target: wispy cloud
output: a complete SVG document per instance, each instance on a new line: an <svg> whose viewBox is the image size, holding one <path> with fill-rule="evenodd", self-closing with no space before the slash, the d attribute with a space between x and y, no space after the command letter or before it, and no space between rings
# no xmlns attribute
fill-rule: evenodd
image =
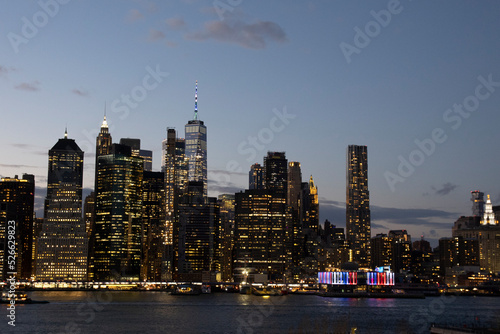
<svg viewBox="0 0 500 334"><path fill-rule="evenodd" d="M449 194L450 193L456 188L459 186L453 184L449 182L445 183L445 185L444 183L440 189L435 189L437 188L433 187L432 188L435 192L436 195L444 196Z"/></svg>
<svg viewBox="0 0 500 334"><path fill-rule="evenodd" d="M3 168L42 168L38 166L27 165L19 164L0 164L0 167Z"/></svg>
<svg viewBox="0 0 500 334"><path fill-rule="evenodd" d="M184 19L177 17L173 17L175 18L169 18L165 20L166 23L169 28L173 30L179 30L183 29L187 26L185 21L184 20Z"/></svg>
<svg viewBox="0 0 500 334"><path fill-rule="evenodd" d="M128 13L126 19L127 22L135 22L144 18L143 14L137 9L131 9Z"/></svg>
<svg viewBox="0 0 500 334"><path fill-rule="evenodd" d="M33 92L35 91L39 91L40 89L40 82L37 80L34 81L29 83L30 82L25 82L15 86L15 89Z"/></svg>
<svg viewBox="0 0 500 334"><path fill-rule="evenodd" d="M0 77L4 77L6 76L10 73L16 71L16 69L12 67L9 67L0 65Z"/></svg>
<svg viewBox="0 0 500 334"><path fill-rule="evenodd" d="M148 39L148 41L157 41L165 38L165 34L161 31L154 29L150 29Z"/></svg>
<svg viewBox="0 0 500 334"><path fill-rule="evenodd" d="M221 42L234 44L251 49L262 49L266 48L269 42L285 43L287 40L286 34L278 24L268 21L259 21L249 24L239 20L231 21L227 20L222 22L218 21L210 21L205 24L203 30L197 32L186 34L185 38L193 40L203 41L212 39Z"/></svg>
<svg viewBox="0 0 500 334"><path fill-rule="evenodd" d="M85 90L81 89L73 89L72 92L73 93L79 96L86 97L90 96L89 95L89 92Z"/></svg>
<svg viewBox="0 0 500 334"><path fill-rule="evenodd" d="M228 193L231 194L244 190L243 187L240 186L232 182L224 180L225 181L220 181L219 179L215 180L209 177L208 182L209 187L210 191L214 191L215 193L224 194Z"/></svg>

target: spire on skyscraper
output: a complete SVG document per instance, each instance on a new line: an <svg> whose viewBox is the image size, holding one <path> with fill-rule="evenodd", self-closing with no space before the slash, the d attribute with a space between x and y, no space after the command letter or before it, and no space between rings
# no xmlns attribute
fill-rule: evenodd
<svg viewBox="0 0 500 334"><path fill-rule="evenodd" d="M108 126L106 118L106 104L105 102L104 115L103 121L101 127L102 128L108 128Z"/></svg>
<svg viewBox="0 0 500 334"><path fill-rule="evenodd" d="M65 128L65 133L64 138L67 139L68 138L67 129L67 124Z"/></svg>
<svg viewBox="0 0 500 334"><path fill-rule="evenodd" d="M198 115L197 98L197 81L196 79L195 90L195 103L194 118L192 119L196 120L198 119Z"/></svg>

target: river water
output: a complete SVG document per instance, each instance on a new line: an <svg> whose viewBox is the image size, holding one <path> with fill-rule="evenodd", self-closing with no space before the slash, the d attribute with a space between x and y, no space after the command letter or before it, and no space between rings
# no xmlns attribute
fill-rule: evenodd
<svg viewBox="0 0 500 334"><path fill-rule="evenodd" d="M49 304L15 305L15 327L9 325L7 305L1 305L0 333L51 333L55 334L100 333L212 333L236 334L279 333L348 333L352 332L359 333L429 333L430 323L464 326L480 325L484 327L500 327L500 297L458 297L454 296L428 297L424 299L382 299L328 298L311 295L292 295L273 297L220 293L195 296L173 296L163 292L112 291L102 292L78 291L34 291L27 294L34 300L49 300Z"/></svg>

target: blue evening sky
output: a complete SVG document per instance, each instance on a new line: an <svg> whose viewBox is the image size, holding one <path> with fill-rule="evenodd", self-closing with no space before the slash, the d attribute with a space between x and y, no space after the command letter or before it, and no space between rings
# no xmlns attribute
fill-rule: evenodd
<svg viewBox="0 0 500 334"><path fill-rule="evenodd" d="M37 204L45 195L48 150L62 137L67 124L69 138L74 138L85 153L84 187L93 188L95 137L102 121L105 102L114 143L125 137L140 138L143 149L154 150L154 170L160 170L161 142L166 136L166 127L175 127L183 138L185 123L194 116L194 83L198 80L199 118L205 122L208 132L209 196L247 188L249 165L262 160L267 151L285 151L289 161L300 161L304 182L312 175L319 189L321 221L328 219L338 226L345 226L346 149L349 144L368 145L369 177L373 235L393 229L407 229L415 241L421 235L435 243L439 237L450 236L452 223L461 215L471 215L470 191L476 189L491 195L494 206L500 202L498 179L499 154L500 58L500 1L384 1L314 1L186 0L182 1L116 0L103 1L63 0L17 1L0 0L0 109L3 115L0 127L1 177L33 173L37 183ZM424 141L423 150L414 141Z"/></svg>

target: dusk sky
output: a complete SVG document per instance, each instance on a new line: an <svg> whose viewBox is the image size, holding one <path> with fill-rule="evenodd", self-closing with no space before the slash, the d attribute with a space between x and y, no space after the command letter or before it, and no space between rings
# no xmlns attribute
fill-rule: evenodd
<svg viewBox="0 0 500 334"><path fill-rule="evenodd" d="M0 24L0 109L3 113L0 128L0 175L4 177L32 173L36 177L37 216L47 183L48 150L64 135L64 127L85 153L84 195L93 187L95 141L106 107L113 143L127 137L141 139L141 148L153 150L153 170L161 170L161 142L166 136L166 127L175 127L183 138L185 124L193 117L195 83L198 79L198 117L206 123L208 135L209 196L247 189L249 165L262 161L267 151L285 151L289 161L300 161L304 182L312 175L319 189L321 223L326 219L345 228L346 149L349 144L368 145L369 186L372 215L372 236L394 229L407 229L415 241L422 235L436 246L438 237L451 236L452 223L461 215L471 215L470 190L479 190L491 196L494 205L500 204L499 171L500 114L500 1L300 1L200 0L168 1L87 1L75 0L1 1Z"/></svg>

